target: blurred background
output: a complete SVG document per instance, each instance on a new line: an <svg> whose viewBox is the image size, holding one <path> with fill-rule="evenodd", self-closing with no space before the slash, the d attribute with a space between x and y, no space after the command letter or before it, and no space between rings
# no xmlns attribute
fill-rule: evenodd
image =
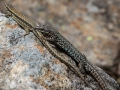
<svg viewBox="0 0 120 90"><path fill-rule="evenodd" d="M120 84L120 0L58 0L60 1L52 0L0 0L0 10L1 12L5 12L4 3L12 4L15 8L26 16L30 18L36 22L42 24L49 25L53 27L57 30L73 44L81 53L85 54L88 60L92 63L102 68L103 69Z"/></svg>

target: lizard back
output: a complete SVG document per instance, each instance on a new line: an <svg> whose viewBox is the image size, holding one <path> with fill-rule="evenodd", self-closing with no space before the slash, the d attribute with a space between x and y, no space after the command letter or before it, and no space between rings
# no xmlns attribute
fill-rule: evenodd
<svg viewBox="0 0 120 90"><path fill-rule="evenodd" d="M90 62L86 59L85 55L81 54L70 42L66 39L56 30L48 26L43 26L45 25L37 27L35 29L39 30L49 42L53 44L57 47L58 47L73 59L76 63L77 64L79 64L80 63L83 67L85 70L86 71L90 73L96 80L99 84L103 90L108 90L106 85L104 81L98 73L96 69L95 69L91 63L88 63Z"/></svg>

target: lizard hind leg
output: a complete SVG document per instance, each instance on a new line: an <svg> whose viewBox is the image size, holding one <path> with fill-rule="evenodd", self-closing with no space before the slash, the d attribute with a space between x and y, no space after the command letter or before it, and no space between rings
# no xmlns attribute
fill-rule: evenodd
<svg viewBox="0 0 120 90"><path fill-rule="evenodd" d="M82 74L86 74L85 70L84 69L84 65L82 63L78 63L78 65L76 66L78 66L80 71Z"/></svg>
<svg viewBox="0 0 120 90"><path fill-rule="evenodd" d="M84 65L80 63L78 65L80 71L83 75L85 83L89 86L94 90L98 90L96 89L95 89L91 86L90 85L86 80L87 80L87 75L85 70L84 69Z"/></svg>
<svg viewBox="0 0 120 90"><path fill-rule="evenodd" d="M90 85L86 80L86 75L84 74L80 74L83 76L80 76L85 83L85 84L91 88L93 89L91 90L98 90L96 89L95 89L91 86ZM73 68L69 67L72 71L78 75L79 75L79 74L75 72Z"/></svg>

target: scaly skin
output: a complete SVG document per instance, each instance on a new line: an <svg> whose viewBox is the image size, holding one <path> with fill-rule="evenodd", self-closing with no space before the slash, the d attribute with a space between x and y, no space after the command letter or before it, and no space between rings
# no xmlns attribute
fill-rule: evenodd
<svg viewBox="0 0 120 90"><path fill-rule="evenodd" d="M90 73L96 80L99 84L103 90L108 90L106 85L104 81L98 73L96 69L94 68L92 64L91 65L87 59L86 59L85 55L81 54L70 42L66 39L56 30L48 26L46 26L42 25L44 26L39 26L35 28L35 29L40 31L46 39L48 41L52 44L54 45L61 50L71 57L76 63L77 64L79 64L80 63L83 68L80 68L83 70L84 68L85 71Z"/></svg>
<svg viewBox="0 0 120 90"><path fill-rule="evenodd" d="M8 4L5 4L5 7L7 12L6 16L9 17L13 18L26 32L25 36L29 34L31 30L32 33L33 31L33 33L41 42L52 55L57 58L61 60L61 62L62 62L68 66L68 67L72 68L72 69L75 73L76 74L89 86L92 88L89 83L85 80L82 73L80 72L79 71L78 67L75 67L77 66L73 63L75 62L70 59L72 58L70 58L54 49L49 43L50 42L47 42L43 35L38 31L34 30L35 27L37 27L37 24L23 15L15 9L12 5Z"/></svg>

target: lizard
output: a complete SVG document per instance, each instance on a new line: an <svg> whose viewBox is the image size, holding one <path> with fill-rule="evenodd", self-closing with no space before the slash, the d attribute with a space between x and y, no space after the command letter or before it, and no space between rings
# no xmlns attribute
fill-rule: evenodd
<svg viewBox="0 0 120 90"><path fill-rule="evenodd" d="M97 71L94 67L87 59L85 55L80 53L69 41L65 38L56 30L49 26L41 25L39 27L38 25L35 29L35 30L39 30L39 32L41 32L48 42L49 42L54 45L58 48L63 52L69 56L74 60L76 64L80 69L82 71L90 73L98 83L103 90L108 90L106 83L104 81Z"/></svg>
<svg viewBox="0 0 120 90"><path fill-rule="evenodd" d="M90 85L85 79L83 74L80 72L78 66L77 68L73 60L69 57L64 54L59 52L51 46L51 45L44 37L39 31L34 30L35 27L37 27L37 24L28 18L26 17L15 9L12 5L8 4L5 4L6 12L7 10L6 17L10 17L18 23L18 25L22 27L26 32L24 35L25 36L29 34L30 32L34 32L33 33L45 47L53 56L57 58L66 65L71 68L72 68L72 69L75 73L75 74L81 78L84 82L94 90Z"/></svg>

